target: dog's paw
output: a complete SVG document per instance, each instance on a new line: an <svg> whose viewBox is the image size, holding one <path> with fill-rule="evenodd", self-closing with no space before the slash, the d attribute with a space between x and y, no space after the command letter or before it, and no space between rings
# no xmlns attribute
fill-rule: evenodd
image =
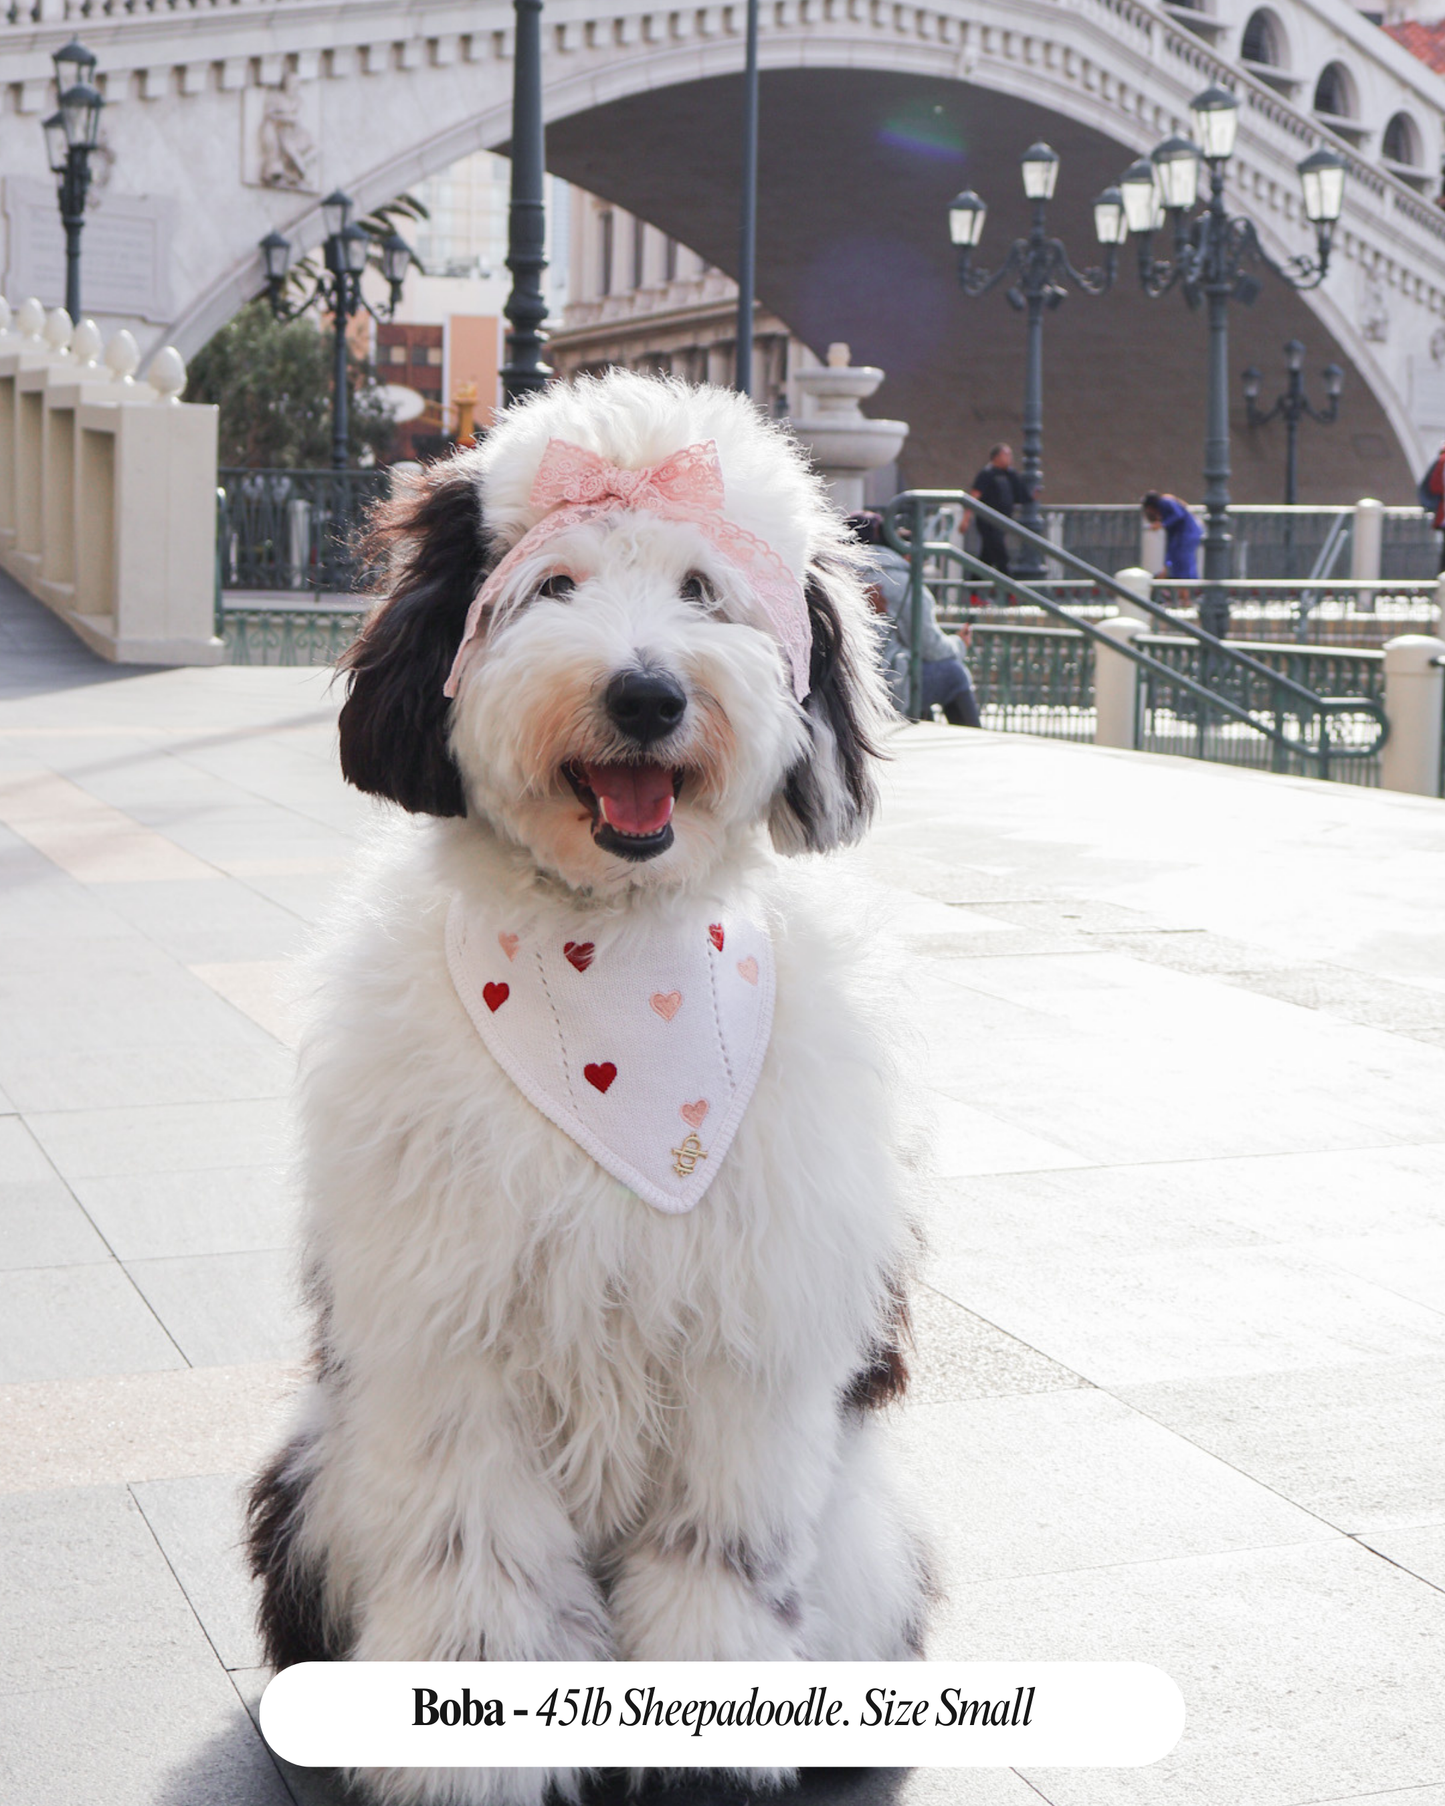
<svg viewBox="0 0 1445 1806"><path fill-rule="evenodd" d="M346 1780L370 1806L563 1806L576 1806L587 1771L570 1769L433 1768L429 1769L364 1769L347 1771Z"/></svg>

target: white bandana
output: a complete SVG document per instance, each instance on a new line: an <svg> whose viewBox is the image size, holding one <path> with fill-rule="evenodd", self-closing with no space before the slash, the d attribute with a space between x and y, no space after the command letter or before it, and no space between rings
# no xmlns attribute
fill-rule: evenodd
<svg viewBox="0 0 1445 1806"><path fill-rule="evenodd" d="M645 934L575 941L522 920L501 919L456 897L449 912L446 937L449 968L455 989L489 1052L529 1100L621 1183L664 1213L683 1213L696 1206L719 1169L755 1086L769 1042L774 1000L774 961L767 931L735 909L694 911Z"/></svg>

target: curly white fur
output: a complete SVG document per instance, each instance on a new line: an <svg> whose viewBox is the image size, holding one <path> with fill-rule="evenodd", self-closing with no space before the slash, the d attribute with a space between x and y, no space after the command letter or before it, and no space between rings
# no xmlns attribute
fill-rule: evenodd
<svg viewBox="0 0 1445 1806"><path fill-rule="evenodd" d="M318 1363L293 1441L255 1493L253 1555L266 1583L274 1654L287 1613L352 1659L888 1659L916 1650L925 1589L916 1547L878 1468L872 1419L848 1391L898 1334L898 1298L912 1260L908 1168L896 1148L890 1073L829 873L780 863L767 841L789 773L814 760L816 806L844 811L830 723L793 702L776 645L720 583L686 600L682 580L710 568L701 534L637 516L582 531L554 549L578 581L568 598L519 597L469 669L452 718L451 752L463 775L469 814L455 821L398 823L373 853L319 963L302 1090L310 1279L318 1314ZM618 911L646 921L700 887L741 900L771 928L778 966L774 1031L763 1075L725 1163L696 1211L667 1217L632 1196L526 1102L482 1046L448 978L442 930L451 897L486 893L580 941ZM510 544L528 525L529 478L550 436L568 437L627 467L647 464L703 437L718 441L731 513L804 573L830 554L829 600L854 657L855 714L867 726L878 703L862 614L835 522L795 450L736 396L632 377L548 393L507 417L472 461L489 526ZM670 849L640 864L604 851L558 771L567 759L620 756L599 696L612 675L641 661L678 679L689 707L667 756L686 771ZM371 1797L390 1806L540 1806L549 1789L575 1799L581 1778L570 1771L406 1770L360 1776Z"/></svg>

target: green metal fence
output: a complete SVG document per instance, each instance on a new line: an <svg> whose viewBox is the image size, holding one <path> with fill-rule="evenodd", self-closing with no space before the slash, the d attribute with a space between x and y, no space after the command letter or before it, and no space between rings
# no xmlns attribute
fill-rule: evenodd
<svg viewBox="0 0 1445 1806"><path fill-rule="evenodd" d="M1052 618L1053 629L973 623L967 634L978 673L986 723L1080 739L1093 733L1091 672L1074 640L1103 645L1136 665L1141 682L1134 745L1209 760L1363 783L1378 781L1378 755L1388 734L1377 655L1293 646L1250 646L1219 640L1191 620L1133 592L1109 575L957 491L910 491L885 510L885 537L909 561L913 648L920 648L926 586L931 583L967 608L967 591L983 580L1014 607ZM927 524L962 504L1062 563L1068 576L1090 586L1090 607L1069 607L1051 596L1049 588L998 575L952 542L927 539ZM1113 638L1095 619L1103 602L1152 619L1158 630L1131 643ZM921 712L921 666L916 649L909 682L915 717Z"/></svg>
<svg viewBox="0 0 1445 1806"><path fill-rule="evenodd" d="M250 603L230 606L223 601L218 611L217 632L225 644L227 662L238 665L313 666L334 665L355 637L366 614L356 602L267 606Z"/></svg>

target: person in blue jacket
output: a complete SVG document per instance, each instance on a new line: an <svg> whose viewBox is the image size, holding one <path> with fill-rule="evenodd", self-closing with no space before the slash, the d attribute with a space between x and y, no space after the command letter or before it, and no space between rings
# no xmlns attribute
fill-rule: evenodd
<svg viewBox="0 0 1445 1806"><path fill-rule="evenodd" d="M1166 534L1166 568L1157 575L1178 579L1197 579L1199 575L1197 553L1203 534L1202 526L1186 505L1170 493L1150 492L1143 497L1142 507L1146 521L1152 526L1163 526Z"/></svg>

